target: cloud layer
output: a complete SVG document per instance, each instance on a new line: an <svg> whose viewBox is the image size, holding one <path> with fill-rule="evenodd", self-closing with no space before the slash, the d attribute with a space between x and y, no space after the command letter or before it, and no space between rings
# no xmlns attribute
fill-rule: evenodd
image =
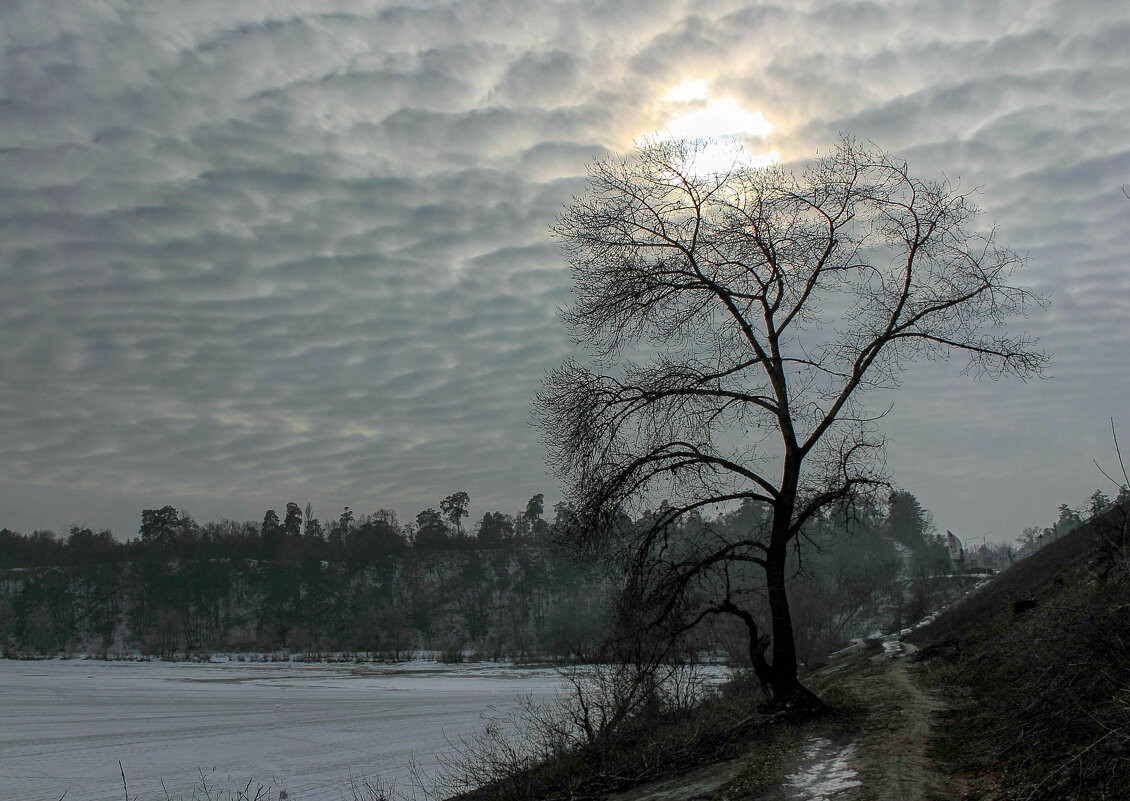
<svg viewBox="0 0 1130 801"><path fill-rule="evenodd" d="M974 384L946 364L912 371L887 423L893 472L948 528L1009 538L1103 483L1089 461L1109 454L1108 419L1130 420L1126 389L1130 296L1127 262L1130 168L1130 8L1111 2L742 3L738 2L408 2L79 2L0 3L0 465L0 524L29 530L77 522L132 534L142 507L174 504L204 519L257 517L293 498L330 517L341 507L396 507L406 518L457 489L470 492L475 510L517 510L534 492L556 495L526 410L543 372L569 352L554 309L568 300L568 278L545 229L582 181L586 162L671 122L667 90L696 79L775 126L765 142L787 159L802 159L847 131L907 158L917 175L945 175L977 188L1002 241L1031 256L1028 280L1054 299L1051 312L1027 323L1055 354L1054 380L1030 385Z"/></svg>

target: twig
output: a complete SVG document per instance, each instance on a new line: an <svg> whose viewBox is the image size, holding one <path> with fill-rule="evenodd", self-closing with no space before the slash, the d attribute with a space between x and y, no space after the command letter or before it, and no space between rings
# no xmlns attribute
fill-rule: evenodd
<svg viewBox="0 0 1130 801"><path fill-rule="evenodd" d="M1096 746L1119 731L1115 729L1111 729L1107 733L1095 740L1089 745L1052 771L1032 789L1032 795L1028 797L1033 797L1036 792L1054 777L1066 770L1079 760Z"/></svg>
<svg viewBox="0 0 1130 801"><path fill-rule="evenodd" d="M200 777L202 788L208 801L212 801L211 789L208 787L206 778L201 768L198 764L198 774Z"/></svg>
<svg viewBox="0 0 1130 801"><path fill-rule="evenodd" d="M125 797L125 801L129 801L128 787L127 784L123 766L121 761L119 759L118 763L123 782L123 788Z"/></svg>
<svg viewBox="0 0 1130 801"><path fill-rule="evenodd" d="M1117 438L1115 425L1113 416L1111 418L1112 436L1114 443L1116 452L1125 483L1130 485L1130 476L1128 476L1126 467L1124 463Z"/></svg>
<svg viewBox="0 0 1130 801"><path fill-rule="evenodd" d="M1121 489L1130 486L1130 476L1124 463L1117 437L1113 416L1111 419L1112 437L1115 447L1116 454L1123 477L1123 483L1119 482L1104 470L1094 458L1093 461L1100 472L1105 477Z"/></svg>

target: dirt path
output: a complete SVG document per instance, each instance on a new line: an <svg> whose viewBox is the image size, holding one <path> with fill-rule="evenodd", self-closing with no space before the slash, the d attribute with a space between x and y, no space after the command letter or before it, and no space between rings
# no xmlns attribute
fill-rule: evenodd
<svg viewBox="0 0 1130 801"><path fill-rule="evenodd" d="M814 690L852 710L844 716L818 721L798 730L782 731L782 740L776 754L754 751L744 757L615 796L616 801L872 801L955 801L963 796L946 775L936 769L928 755L933 716L943 705L921 689L912 676L919 667L908 659L914 647L890 639L882 649L855 650L842 655L809 679Z"/></svg>
<svg viewBox="0 0 1130 801"><path fill-rule="evenodd" d="M856 752L851 762L860 782L859 790L834 797L846 799L867 799L875 801L940 801L959 797L945 775L936 769L928 755L933 714L941 708L941 703L924 692L910 674L918 668L906 658L913 647L890 641L882 653L869 656L870 664L848 674L841 686L842 691L865 705L859 732L852 737Z"/></svg>

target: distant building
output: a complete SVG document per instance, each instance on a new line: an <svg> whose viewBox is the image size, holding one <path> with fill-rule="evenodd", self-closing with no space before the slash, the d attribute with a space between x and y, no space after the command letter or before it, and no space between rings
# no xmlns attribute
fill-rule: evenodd
<svg viewBox="0 0 1130 801"><path fill-rule="evenodd" d="M950 556L952 562L957 563L964 561L964 549L960 541L951 531L946 530L946 541Z"/></svg>

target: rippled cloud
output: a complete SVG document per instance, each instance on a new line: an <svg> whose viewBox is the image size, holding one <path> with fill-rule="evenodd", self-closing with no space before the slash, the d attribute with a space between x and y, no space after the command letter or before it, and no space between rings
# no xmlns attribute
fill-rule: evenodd
<svg viewBox="0 0 1130 801"><path fill-rule="evenodd" d="M1111 2L898 3L506 2L113 2L28 0L0 4L0 465L0 524L29 530L77 522L132 534L143 507L176 504L201 518L255 518L293 498L329 518L341 507L397 507L406 518L457 489L470 492L475 510L517 510L537 491L556 496L526 410L543 372L570 352L554 310L569 298L568 277L546 230L564 201L582 189L586 162L669 125L683 107L664 96L690 80L767 122L750 144L798 161L851 132L908 159L916 175L945 175L975 189L1001 240L1031 257L1028 280L1053 298L1052 311L1028 322L1055 355L1054 380L1028 385L971 383L946 364L912 371L888 421L891 467L946 527L1011 536L1103 483L1087 466L1108 451L1108 417L1130 420L1125 391L1130 285L1127 275L1130 167L1130 9Z"/></svg>

